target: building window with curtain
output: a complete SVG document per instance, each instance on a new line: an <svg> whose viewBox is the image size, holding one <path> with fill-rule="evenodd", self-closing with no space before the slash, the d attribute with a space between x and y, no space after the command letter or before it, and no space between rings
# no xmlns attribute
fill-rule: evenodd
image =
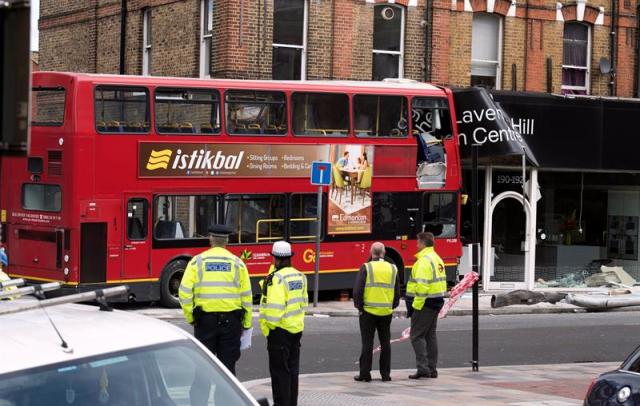
<svg viewBox="0 0 640 406"><path fill-rule="evenodd" d="M142 74L146 76L151 74L151 57L152 31L151 24L152 20L151 9L143 9L143 47L142 70Z"/></svg>
<svg viewBox="0 0 640 406"><path fill-rule="evenodd" d="M211 60L212 40L213 18L213 0L202 0L201 5L201 24L200 47L200 78L210 78L211 74Z"/></svg>
<svg viewBox="0 0 640 406"><path fill-rule="evenodd" d="M404 7L387 4L374 6L374 13L373 42L373 57L372 80L381 80L385 78L403 78L404 29L405 24Z"/></svg>
<svg viewBox="0 0 640 406"><path fill-rule="evenodd" d="M308 0L274 0L273 44L272 61L272 79L277 80L304 80L306 77L306 48L307 42Z"/></svg>
<svg viewBox="0 0 640 406"><path fill-rule="evenodd" d="M562 94L589 94L589 66L591 57L590 52L590 26L580 23L566 23L564 27L563 45L562 84Z"/></svg>
<svg viewBox="0 0 640 406"><path fill-rule="evenodd" d="M485 13L477 13L473 15L472 30L472 47L471 70L471 85L481 85L491 88L500 89L501 83L501 66L502 44L502 27L503 21L501 16Z"/></svg>

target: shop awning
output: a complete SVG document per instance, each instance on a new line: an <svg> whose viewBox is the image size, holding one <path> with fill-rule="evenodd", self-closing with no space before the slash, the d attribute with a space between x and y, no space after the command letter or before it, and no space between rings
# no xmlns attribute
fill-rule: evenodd
<svg viewBox="0 0 640 406"><path fill-rule="evenodd" d="M453 89L461 155L462 160L472 159L472 145L478 145L478 159L481 164L504 165L521 165L523 154L530 165L539 166L536 157L537 151L530 148L526 140L521 133L521 126L514 126L515 122L500 104L496 102L490 93L484 88L472 87L474 88Z"/></svg>

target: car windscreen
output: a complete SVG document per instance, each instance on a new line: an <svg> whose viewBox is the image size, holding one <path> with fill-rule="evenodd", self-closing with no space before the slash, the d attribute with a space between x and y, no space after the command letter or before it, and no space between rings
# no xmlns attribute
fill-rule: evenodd
<svg viewBox="0 0 640 406"><path fill-rule="evenodd" d="M631 372L640 373L640 346L638 346L627 358L623 363L621 369L626 370Z"/></svg>
<svg viewBox="0 0 640 406"><path fill-rule="evenodd" d="M242 405L254 404L218 366L198 347L190 341L184 340L165 344L134 349L11 373L0 375L0 406L58 405L91 406L141 406Z"/></svg>

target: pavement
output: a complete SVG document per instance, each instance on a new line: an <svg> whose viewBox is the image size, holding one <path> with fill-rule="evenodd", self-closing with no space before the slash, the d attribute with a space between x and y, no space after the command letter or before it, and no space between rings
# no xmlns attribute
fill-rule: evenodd
<svg viewBox="0 0 640 406"><path fill-rule="evenodd" d="M471 367L440 369L438 379L409 380L408 375L416 371L410 370L392 370L392 382L382 382L376 372L372 373L374 380L368 383L353 381L354 372L312 374L300 376L299 406L339 405L344 406L356 406L437 405L447 404L467 405L560 406L581 405L589 385L595 377L604 372L616 368L620 363L575 363L566 364L480 367L479 372L471 372ZM272 404L270 379L262 379L244 382L243 385L257 398L267 398Z"/></svg>
<svg viewBox="0 0 640 406"><path fill-rule="evenodd" d="M539 303L532 305L515 305L498 308L491 308L491 297L493 293L479 293L479 315L543 314L560 313L585 313L589 310L571 304L559 302L555 304L547 303ZM352 300L345 301L322 301L315 307L310 303L307 311L307 315L322 317L326 316L337 317L358 317L358 312L353 306ZM170 309L140 305L141 307L127 308L127 310L162 319L182 319L183 315L181 309ZM467 316L472 314L472 293L466 293L461 296L448 313L448 316ZM403 299L394 313L395 317L406 317L406 309ZM640 311L640 306L607 309L608 312L619 311ZM254 305L254 312L258 312L258 305Z"/></svg>

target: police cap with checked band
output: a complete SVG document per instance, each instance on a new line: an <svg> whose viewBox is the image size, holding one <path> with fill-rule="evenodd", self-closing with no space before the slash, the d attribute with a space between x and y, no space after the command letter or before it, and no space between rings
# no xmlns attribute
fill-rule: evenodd
<svg viewBox="0 0 640 406"><path fill-rule="evenodd" d="M219 237L227 237L232 233L232 229L227 226L223 224L213 224L215 225L210 225L208 228L209 234L210 236Z"/></svg>

